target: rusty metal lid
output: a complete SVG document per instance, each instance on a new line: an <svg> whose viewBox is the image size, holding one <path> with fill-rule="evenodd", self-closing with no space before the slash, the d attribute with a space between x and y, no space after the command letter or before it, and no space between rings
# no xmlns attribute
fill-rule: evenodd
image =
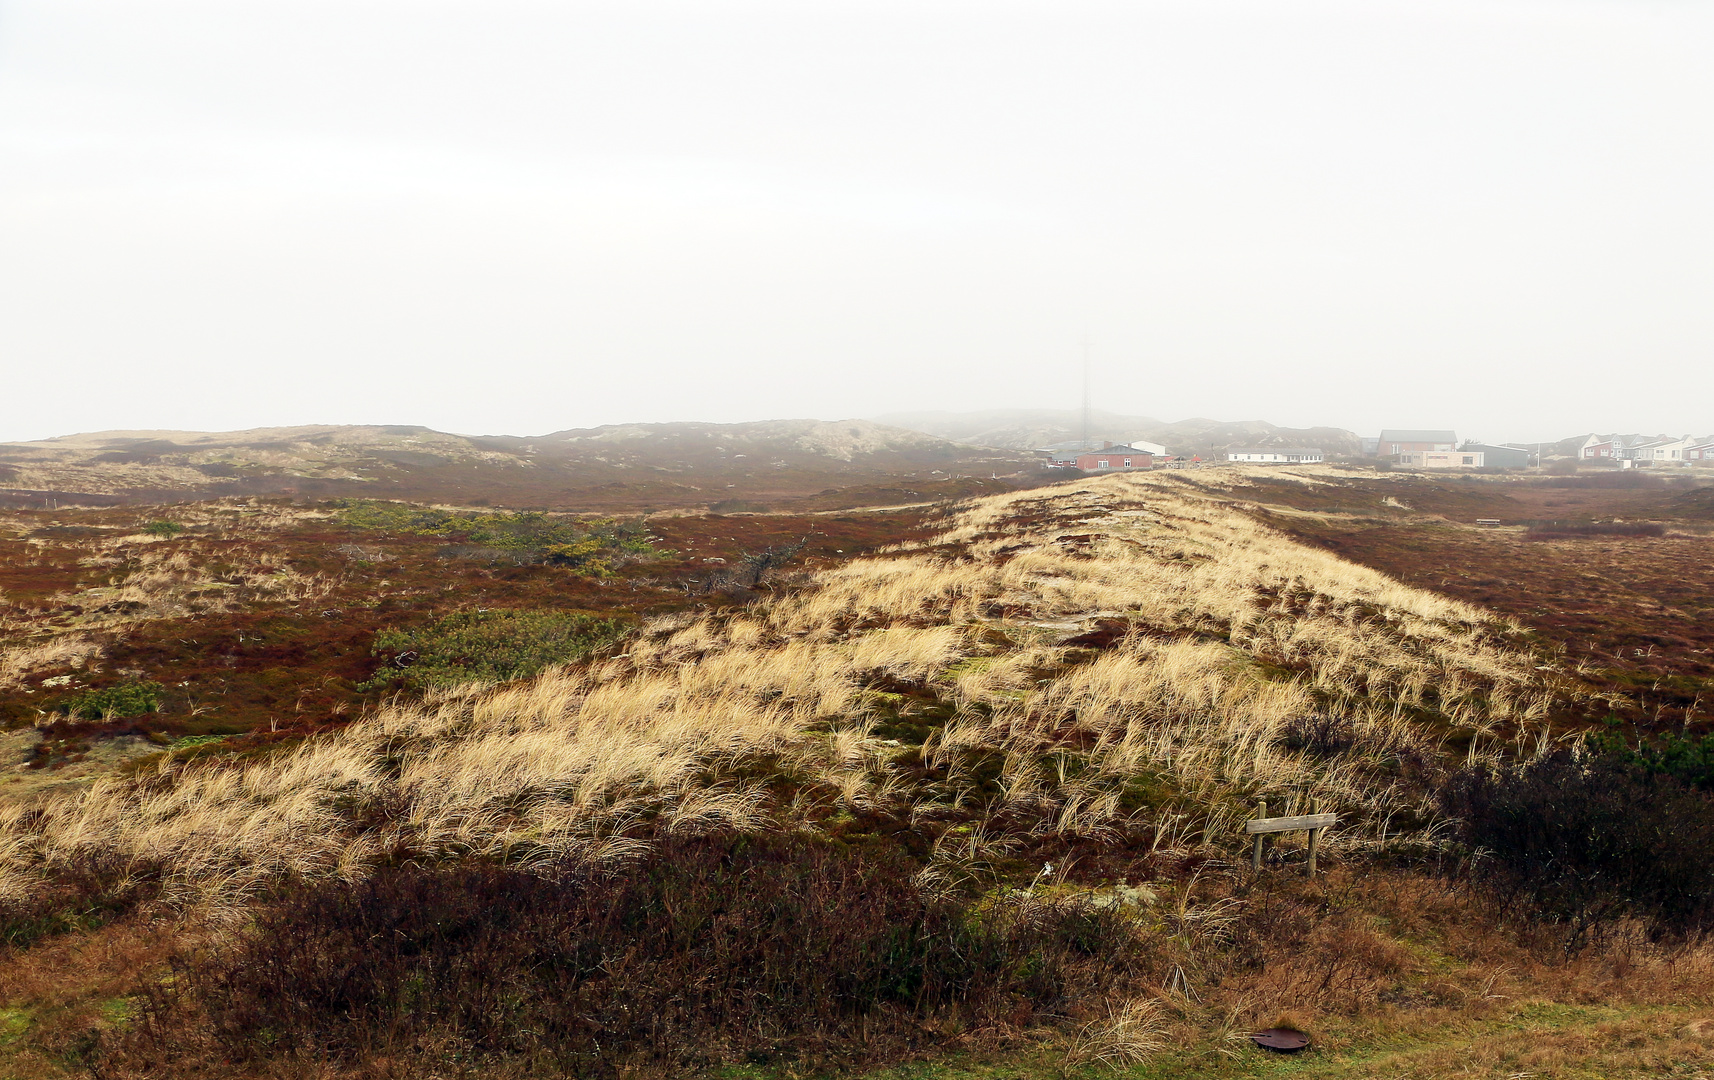
<svg viewBox="0 0 1714 1080"><path fill-rule="evenodd" d="M1299 1030L1288 1028L1270 1028L1252 1033L1251 1039L1258 1047L1282 1053L1293 1053L1305 1048L1311 1043L1308 1035Z"/></svg>

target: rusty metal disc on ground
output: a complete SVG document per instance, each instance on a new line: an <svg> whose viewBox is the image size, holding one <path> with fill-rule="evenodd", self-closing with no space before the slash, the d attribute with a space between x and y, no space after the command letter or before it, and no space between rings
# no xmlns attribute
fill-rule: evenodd
<svg viewBox="0 0 1714 1080"><path fill-rule="evenodd" d="M1310 1039L1304 1032L1289 1028L1271 1028L1252 1033L1251 1038L1256 1045L1262 1048L1278 1052L1289 1053L1300 1051L1309 1045Z"/></svg>

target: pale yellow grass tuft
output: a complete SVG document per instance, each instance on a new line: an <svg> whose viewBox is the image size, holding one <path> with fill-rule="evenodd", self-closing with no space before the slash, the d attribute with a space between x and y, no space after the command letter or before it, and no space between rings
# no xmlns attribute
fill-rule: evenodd
<svg viewBox="0 0 1714 1080"><path fill-rule="evenodd" d="M1164 1009L1157 999L1143 999L1113 1005L1105 1018L1084 1024L1073 1034L1063 1056L1062 1075L1094 1065L1101 1065L1115 1071L1145 1062L1166 1048L1168 1031Z"/></svg>
<svg viewBox="0 0 1714 1080"><path fill-rule="evenodd" d="M65 635L43 642L0 648L0 690L22 687L25 679L35 672L63 667L82 668L98 659L102 653L100 645L87 637L80 635Z"/></svg>

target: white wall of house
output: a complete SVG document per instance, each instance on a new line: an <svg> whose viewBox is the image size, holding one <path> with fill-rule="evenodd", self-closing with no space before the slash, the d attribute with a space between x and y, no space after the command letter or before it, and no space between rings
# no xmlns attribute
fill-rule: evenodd
<svg viewBox="0 0 1714 1080"><path fill-rule="evenodd" d="M1398 462L1401 466L1430 469L1453 468L1478 468L1484 466L1484 452L1455 451L1413 451L1401 452L1398 456Z"/></svg>
<svg viewBox="0 0 1714 1080"><path fill-rule="evenodd" d="M1707 448L1714 445L1714 441L1687 436L1680 439L1641 436L1634 434L1615 434L1611 435L1591 435L1580 448L1580 456L1585 459L1662 463L1714 460Z"/></svg>
<svg viewBox="0 0 1714 1080"><path fill-rule="evenodd" d="M1295 464L1302 463L1315 463L1324 461L1323 451L1314 449L1240 449L1226 452L1227 461L1236 462Z"/></svg>
<svg viewBox="0 0 1714 1080"><path fill-rule="evenodd" d="M1609 435L1592 435L1583 445L1581 456L1587 459L1618 460L1654 460L1647 447L1666 440L1634 434L1613 434Z"/></svg>
<svg viewBox="0 0 1714 1080"><path fill-rule="evenodd" d="M1638 448L1637 453L1637 460L1668 463L1687 460L1684 453L1696 444L1696 440L1685 438L1676 440L1669 440L1651 443Z"/></svg>

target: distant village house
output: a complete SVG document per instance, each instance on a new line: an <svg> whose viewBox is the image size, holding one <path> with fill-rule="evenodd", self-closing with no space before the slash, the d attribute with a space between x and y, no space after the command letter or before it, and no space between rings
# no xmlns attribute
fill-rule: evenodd
<svg viewBox="0 0 1714 1080"><path fill-rule="evenodd" d="M1393 457L1405 453L1424 451L1452 451L1456 449L1457 443L1455 432L1448 430L1419 430L1389 429L1381 432L1378 444L1378 456Z"/></svg>
<svg viewBox="0 0 1714 1080"><path fill-rule="evenodd" d="M1397 455L1397 461L1400 466L1411 468L1437 469L1452 468L1477 468L1484 467L1484 453L1480 451L1456 450L1443 451L1419 450L1402 452Z"/></svg>
<svg viewBox="0 0 1714 1080"><path fill-rule="evenodd" d="M1608 460L1623 463L1680 463L1694 461L1714 460L1707 455L1708 446L1714 439L1697 439L1687 435L1681 438L1666 436L1646 436L1633 434L1590 435L1580 448L1579 457L1585 460Z"/></svg>
<svg viewBox="0 0 1714 1080"><path fill-rule="evenodd" d="M1324 452L1318 448L1237 448L1226 450L1226 460L1230 462L1243 462L1277 464L1318 463L1324 461Z"/></svg>
<svg viewBox="0 0 1714 1080"><path fill-rule="evenodd" d="M1483 456L1486 466L1492 468L1527 468L1532 464L1533 452L1527 448L1502 444L1485 444L1473 442L1468 442L1458 449L1460 454L1476 452Z"/></svg>
<svg viewBox="0 0 1714 1080"><path fill-rule="evenodd" d="M1651 441L1637 448L1637 460L1659 462L1681 462L1685 460L1684 453L1697 442L1689 436L1677 439L1664 438Z"/></svg>
<svg viewBox="0 0 1714 1080"><path fill-rule="evenodd" d="M1097 451L1085 451L1076 457L1074 467L1086 472L1117 470L1149 469L1153 467L1155 455L1149 451L1132 445L1109 446Z"/></svg>
<svg viewBox="0 0 1714 1080"><path fill-rule="evenodd" d="M1105 453L1110 461L1115 451L1129 451L1134 461L1139 455L1154 458L1168 457L1165 445L1139 440L1117 447L1109 442L1102 442L1098 448L1087 442L1067 443L1038 448L1035 452L1044 455L1049 466L1077 468L1093 471L1092 467L1079 463L1086 458L1098 458ZM1135 468L1149 466L1111 466Z"/></svg>
<svg viewBox="0 0 1714 1080"><path fill-rule="evenodd" d="M1592 434L1585 441L1579 451L1580 458L1587 460L1617 460L1640 440L1636 435L1598 435Z"/></svg>

